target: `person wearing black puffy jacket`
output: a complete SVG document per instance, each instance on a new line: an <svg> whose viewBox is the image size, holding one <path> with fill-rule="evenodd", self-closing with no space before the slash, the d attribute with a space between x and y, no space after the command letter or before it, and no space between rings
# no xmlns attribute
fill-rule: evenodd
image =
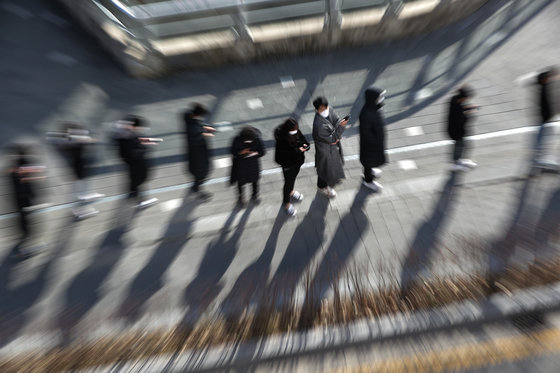
<svg viewBox="0 0 560 373"><path fill-rule="evenodd" d="M305 159L305 152L310 149L309 143L305 137L299 129L298 123L294 118L289 118L282 124L275 129L274 136L276 141L275 156L275 161L281 165L284 177L283 198L283 204L288 215L295 216L297 211L291 203L291 200L300 202L303 198L303 195L294 189L296 178Z"/></svg>

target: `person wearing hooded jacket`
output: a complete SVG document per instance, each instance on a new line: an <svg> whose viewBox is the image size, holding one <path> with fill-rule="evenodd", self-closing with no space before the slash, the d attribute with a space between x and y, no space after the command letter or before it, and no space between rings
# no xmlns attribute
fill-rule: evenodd
<svg viewBox="0 0 560 373"><path fill-rule="evenodd" d="M259 187L258 183L260 176L261 165L260 164L260 159L266 152L259 130L251 126L245 126L233 140L231 148L231 153L233 157L232 164L230 185L237 183L238 189L238 205L244 205L243 190L246 183L252 183L252 199L254 203L259 203Z"/></svg>
<svg viewBox="0 0 560 373"><path fill-rule="evenodd" d="M547 123L551 122L556 115L555 101L553 97L553 83L558 74L556 67L552 67L538 74L536 83L539 87L538 98L538 109L540 118L539 129L536 137L534 149L534 162L536 166L557 168L558 166L555 162L542 160L544 153L544 143L548 133L548 128Z"/></svg>
<svg viewBox="0 0 560 373"><path fill-rule="evenodd" d="M185 126L186 141L187 145L188 166L189 172L194 176L194 182L191 191L198 194L201 199L206 199L210 198L210 194L201 191L200 188L208 176L210 169L210 160L211 152L207 142L207 137L214 136L215 129L203 123L202 120L208 114L208 110L200 104L194 103L192 109L183 115Z"/></svg>
<svg viewBox="0 0 560 373"><path fill-rule="evenodd" d="M469 159L463 158L466 149L465 138L468 133L468 128L467 124L470 120L473 113L479 108L467 102L475 95L470 87L465 85L459 89L455 95L450 99L447 127L447 131L450 138L454 141L453 160L452 171L466 171L477 166L475 162Z"/></svg>
<svg viewBox="0 0 560 373"><path fill-rule="evenodd" d="M313 101L313 105L316 111L313 123L313 130L312 134L315 145L315 165L317 172L317 187L319 191L330 198L336 197L336 193L333 187L346 177L343 168L344 160L340 140L348 122L348 118L341 119L329 105L326 97L318 97Z"/></svg>
<svg viewBox="0 0 560 373"><path fill-rule="evenodd" d="M305 137L299 129L298 123L294 118L289 118L282 124L275 129L274 136L276 141L275 154L275 161L282 166L284 179L283 194L283 204L289 216L295 216L297 212L290 201L294 201L301 202L303 198L302 194L294 189L296 178L305 159L305 152L310 149L309 143Z"/></svg>
<svg viewBox="0 0 560 373"><path fill-rule="evenodd" d="M378 168L386 163L385 120L381 110L384 105L386 91L374 86L370 86L365 92L365 103L361 110L359 118L360 126L360 161L364 168L364 176L363 185L377 192L382 191L382 185L374 180L381 172Z"/></svg>

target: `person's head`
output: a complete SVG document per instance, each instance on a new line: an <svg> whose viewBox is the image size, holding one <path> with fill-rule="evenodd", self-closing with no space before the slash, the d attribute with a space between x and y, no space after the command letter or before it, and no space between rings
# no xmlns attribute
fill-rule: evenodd
<svg viewBox="0 0 560 373"><path fill-rule="evenodd" d="M253 127L247 126L243 128L242 129L240 133L241 140L247 143L249 143L255 140L257 136L258 136L256 131Z"/></svg>
<svg viewBox="0 0 560 373"><path fill-rule="evenodd" d="M193 103L191 113L193 117L205 117L209 112L206 107L199 103Z"/></svg>
<svg viewBox="0 0 560 373"><path fill-rule="evenodd" d="M323 112L328 109L328 102L326 98L322 96L319 96L313 101L313 105L316 111L319 113Z"/></svg>
<svg viewBox="0 0 560 373"><path fill-rule="evenodd" d="M549 82L553 79L558 75L558 69L555 67L551 67L537 75L537 83L541 85L547 84Z"/></svg>
<svg viewBox="0 0 560 373"><path fill-rule="evenodd" d="M142 127L144 127L144 121L141 117L134 115L129 115L125 117L123 121L127 123L132 127L136 129Z"/></svg>
<svg viewBox="0 0 560 373"><path fill-rule="evenodd" d="M384 104L386 92L387 91L373 85L366 89L365 93L366 105L370 107L381 108Z"/></svg>
<svg viewBox="0 0 560 373"><path fill-rule="evenodd" d="M462 102L468 100L474 96L474 91L470 86L466 85L463 85L457 92L457 97L458 101Z"/></svg>
<svg viewBox="0 0 560 373"><path fill-rule="evenodd" d="M282 125L283 130L291 135L296 135L299 128L299 125L297 121L293 118L290 118L286 120Z"/></svg>

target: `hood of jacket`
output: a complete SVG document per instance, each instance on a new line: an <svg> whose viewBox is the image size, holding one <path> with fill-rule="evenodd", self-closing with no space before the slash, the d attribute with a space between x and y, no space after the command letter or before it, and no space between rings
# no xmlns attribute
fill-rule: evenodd
<svg viewBox="0 0 560 373"><path fill-rule="evenodd" d="M378 109L383 106L383 103L378 103L378 100L380 96L385 90L375 86L371 86L365 90L365 99L366 101L365 106L376 109Z"/></svg>

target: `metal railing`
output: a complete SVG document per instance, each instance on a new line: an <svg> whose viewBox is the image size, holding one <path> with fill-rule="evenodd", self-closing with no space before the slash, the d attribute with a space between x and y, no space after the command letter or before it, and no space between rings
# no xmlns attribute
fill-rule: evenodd
<svg viewBox="0 0 560 373"><path fill-rule="evenodd" d="M343 14L347 12L372 8L385 8L385 16L396 16L404 3L415 0L203 0L92 0L106 13L110 14L115 22L119 24L138 39L159 40L173 37L182 36L214 31L233 30L240 39L251 39L249 28L256 25L300 19L313 18L324 18L324 29L331 29L340 27Z"/></svg>

